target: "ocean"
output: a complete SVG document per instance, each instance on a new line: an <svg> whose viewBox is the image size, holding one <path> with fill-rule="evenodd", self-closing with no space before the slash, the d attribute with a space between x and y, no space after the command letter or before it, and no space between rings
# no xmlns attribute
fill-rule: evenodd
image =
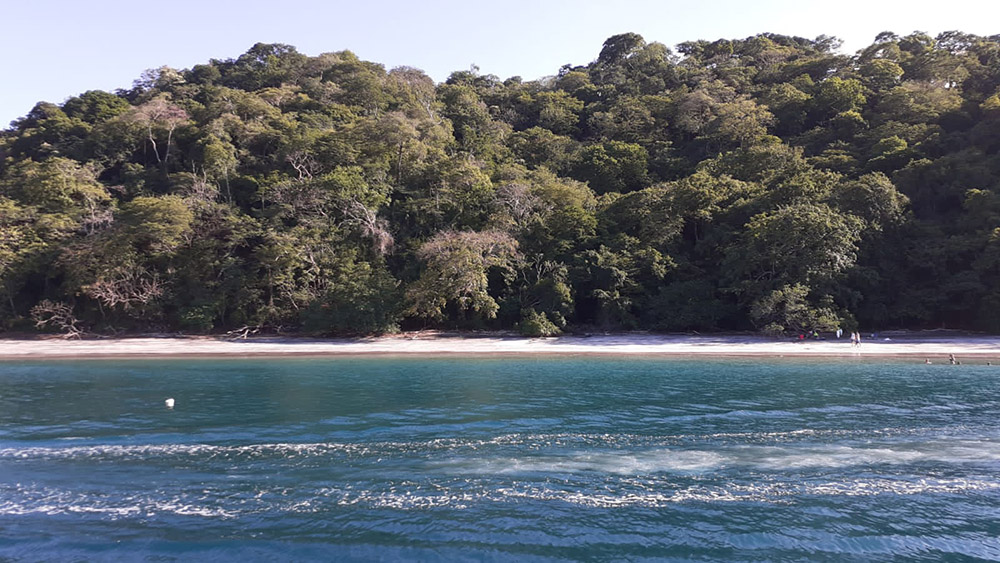
<svg viewBox="0 0 1000 563"><path fill-rule="evenodd" d="M204 559L219 561L365 561L926 560L1000 559L1000 367L981 365L924 365L921 360L686 359L643 357L381 357L115 360L0 362L0 560L160 561Z"/></svg>

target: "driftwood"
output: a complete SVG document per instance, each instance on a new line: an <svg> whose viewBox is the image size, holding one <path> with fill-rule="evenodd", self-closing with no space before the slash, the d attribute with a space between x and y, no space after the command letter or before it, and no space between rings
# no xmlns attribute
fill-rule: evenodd
<svg viewBox="0 0 1000 563"><path fill-rule="evenodd" d="M253 326L245 325L246 326L226 332L226 337L241 339L247 339L251 335L258 334L263 327L260 325Z"/></svg>

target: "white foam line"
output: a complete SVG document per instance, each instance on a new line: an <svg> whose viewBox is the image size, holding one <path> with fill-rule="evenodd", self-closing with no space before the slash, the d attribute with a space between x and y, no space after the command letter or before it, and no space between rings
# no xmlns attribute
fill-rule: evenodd
<svg viewBox="0 0 1000 563"><path fill-rule="evenodd" d="M93 514L112 519L125 518L146 518L163 514L209 518L229 519L251 514L319 513L335 506L356 506L404 510L444 508L461 509L484 503L554 502L599 508L660 507L680 503L730 503L734 502L787 503L804 496L857 497L882 495L963 494L1000 491L1000 482L977 479L940 479L925 478L912 481L885 479L863 479L840 482L739 484L733 483L717 486L691 486L683 488L637 492L631 489L620 491L567 490L538 486L511 486L467 491L467 482L460 491L434 484L431 492L421 485L408 490L373 491L327 488L311 491L296 489L296 493L307 498L288 498L289 491L279 489L263 492L251 498L242 497L154 498L129 495L115 501L102 502L99 497L57 490L24 488L0 501L0 515L56 514Z"/></svg>
<svg viewBox="0 0 1000 563"><path fill-rule="evenodd" d="M406 509L422 509L444 507L461 509L480 502L560 502L597 508L644 507L659 507L680 503L707 502L711 503L752 502L776 503L789 502L798 496L872 496L879 495L956 494L999 490L1000 483L970 479L939 480L923 479L914 482L881 479L799 485L789 484L741 485L732 484L718 487L691 487L667 492L625 492L616 494L561 490L538 487L511 487L476 493L465 492L455 493L419 494L379 493L363 492L352 495L345 495L336 502L341 505L355 505L360 504L377 508Z"/></svg>
<svg viewBox="0 0 1000 563"><path fill-rule="evenodd" d="M513 474L539 472L574 473L595 471L612 474L637 475L665 472L703 472L735 467L747 467L767 471L881 464L898 465L924 462L963 463L988 463L1000 460L1000 439L953 439L938 437L932 440L883 441L897 433L895 429L864 431L802 429L775 433L743 433L658 437L622 434L509 434L481 440L450 438L410 442L343 443L333 442L301 443L273 443L242 445L178 444L101 445L85 446L8 448L0 449L0 459L31 461L62 460L115 460L143 462L166 458L189 458L200 463L207 461L231 462L246 458L307 459L332 455L379 458L437 451L457 453L431 458L430 465L446 472L464 474ZM862 444L817 444L811 440L844 435L869 438ZM744 443L714 445L710 448L696 447L698 442L714 442L719 440L740 440ZM517 448L519 453L505 456L490 448Z"/></svg>
<svg viewBox="0 0 1000 563"><path fill-rule="evenodd" d="M290 456L344 452L363 455L369 452L371 447L366 444L332 443L274 443L231 446L200 444L163 444L75 446L62 448L37 447L0 449L0 458L28 459L35 458L50 459L54 458L125 457L164 456L276 455Z"/></svg>
<svg viewBox="0 0 1000 563"><path fill-rule="evenodd" d="M830 429L826 430L800 429L791 431L758 433L752 432L652 436L648 435L567 433L545 434L508 434L485 439L442 438L425 441L401 442L390 441L362 443L317 442L313 443L271 443L235 445L189 444L165 444L93 445L89 446L0 448L0 458L28 459L33 458L114 457L181 455L186 456L215 455L302 455L340 453L362 455L402 450L407 451L475 449L491 446L530 446L547 447L577 444L609 446L676 445L680 443L725 439L760 441L794 439L810 437L857 435L862 436L887 436L910 432L899 429L855 430Z"/></svg>
<svg viewBox="0 0 1000 563"><path fill-rule="evenodd" d="M49 515L72 514L93 514L105 516L112 519L135 517L147 517L159 514L174 514L184 516L195 516L207 518L236 518L239 514L239 510L228 510L223 508L180 503L169 500L165 501L125 499L126 504L100 504L87 498L75 497L74 498L56 499L47 498L41 502L29 500L7 500L0 502L0 515L17 515L42 514Z"/></svg>

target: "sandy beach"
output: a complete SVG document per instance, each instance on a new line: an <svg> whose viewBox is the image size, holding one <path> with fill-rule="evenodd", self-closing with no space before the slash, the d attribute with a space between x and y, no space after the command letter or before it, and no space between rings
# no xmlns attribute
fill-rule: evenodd
<svg viewBox="0 0 1000 563"><path fill-rule="evenodd" d="M212 357L367 355L423 355L564 354L575 355L598 354L696 356L845 357L885 357L900 356L926 358L935 363L947 362L950 353L960 360L982 362L1000 358L1000 337L911 333L882 335L864 340L860 346L854 348L848 338L800 341L745 335L696 336L628 334L535 338L495 335L459 335L431 332L419 332L380 337L348 339L322 339L279 337L254 337L247 339L216 337L142 337L71 340L52 338L0 339L0 359L48 359L134 357Z"/></svg>

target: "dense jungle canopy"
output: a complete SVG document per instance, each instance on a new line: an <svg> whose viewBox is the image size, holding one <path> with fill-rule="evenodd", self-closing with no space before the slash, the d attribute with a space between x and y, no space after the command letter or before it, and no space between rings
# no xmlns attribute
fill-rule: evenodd
<svg viewBox="0 0 1000 563"><path fill-rule="evenodd" d="M386 68L345 51L309 57L284 44L258 44L234 60L214 60L183 71L164 67L144 73L128 91L88 91L58 104L42 102L0 134L0 330L223 332L242 328L322 334L365 334L420 327L518 329L527 334L552 334L568 329L687 331L923 328L928 326L1000 331L1000 38L949 32L933 37L918 32L903 37L887 32L853 56L838 54L839 41L826 35L813 40L765 33L741 40L695 41L669 48L631 33L610 37L591 64L563 67L552 77L530 82L459 70L439 85L414 67Z"/></svg>

